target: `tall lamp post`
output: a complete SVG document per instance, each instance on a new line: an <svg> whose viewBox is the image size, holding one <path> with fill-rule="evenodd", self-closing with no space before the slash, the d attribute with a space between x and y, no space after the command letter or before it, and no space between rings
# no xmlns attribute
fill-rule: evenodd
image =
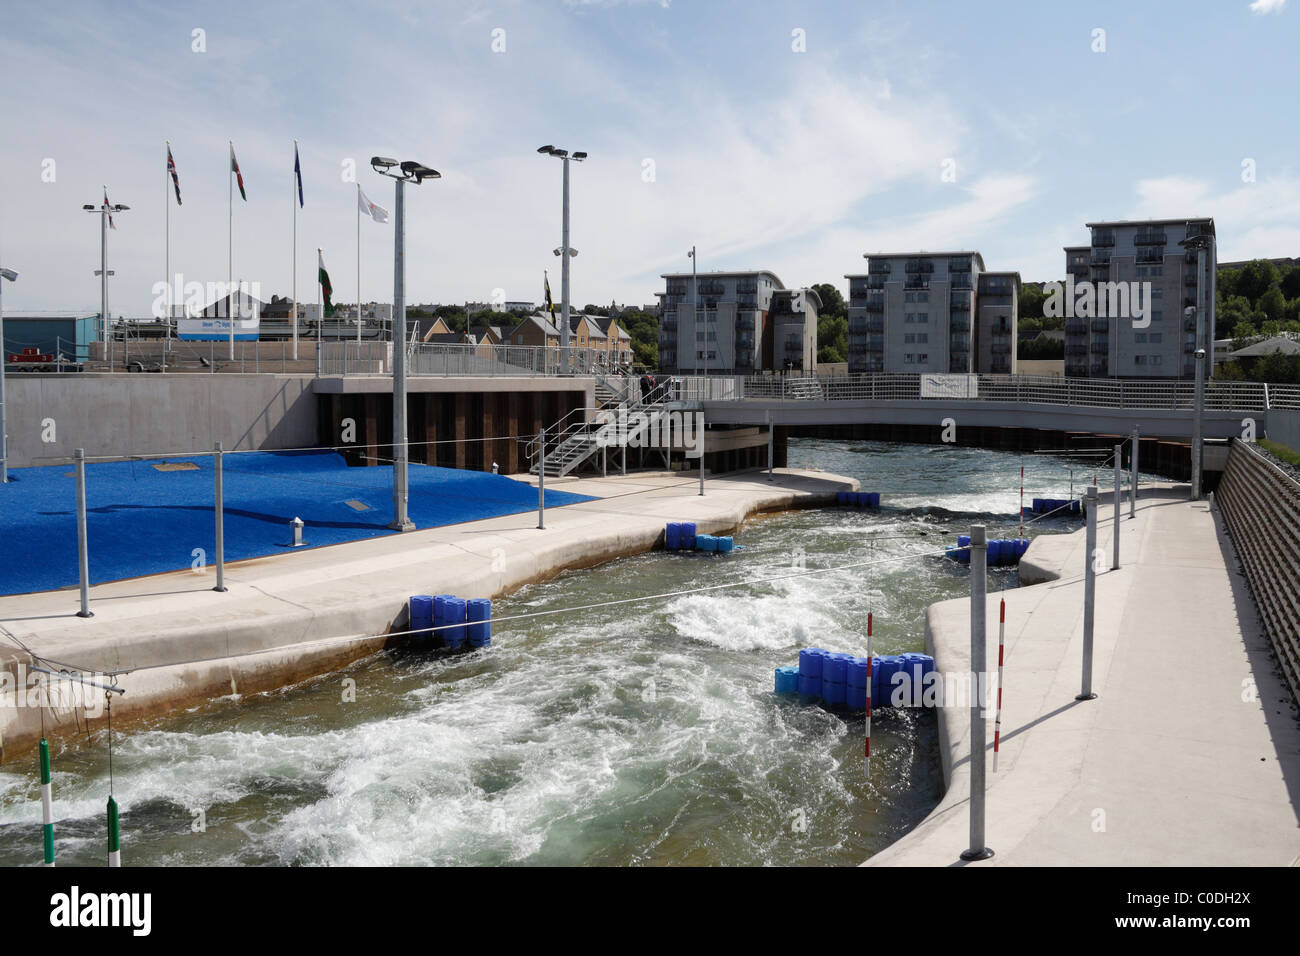
<svg viewBox="0 0 1300 956"><path fill-rule="evenodd" d="M1211 234L1201 234L1183 239L1178 245L1197 252L1197 287L1196 305L1186 308L1185 313L1188 317L1195 316L1195 389L1193 430L1191 454L1192 478L1192 499L1197 501L1201 497L1203 473L1203 429L1206 355L1205 338L1207 321L1205 293L1205 276L1207 256L1214 248L1215 237Z"/></svg>
<svg viewBox="0 0 1300 956"><path fill-rule="evenodd" d="M586 159L588 155L586 151L577 151L570 154L568 150L558 148L551 145L546 145L538 148L537 152L562 160L563 168L562 245L554 253L562 258L561 355L561 372L567 375L570 371L570 298L569 259L577 255L577 250L572 249L569 242L570 231L569 218L569 159L580 162Z"/></svg>
<svg viewBox="0 0 1300 956"><path fill-rule="evenodd" d="M101 323L102 337L106 347L110 335L107 302L108 298L107 291L109 272L107 265L107 233L112 213L126 211L131 207L121 204L109 204L105 190L105 198L103 203L97 206L92 204L83 204L83 210L100 215L101 219L101 289Z"/></svg>
<svg viewBox="0 0 1300 956"><path fill-rule="evenodd" d="M7 349L4 345L4 334L2 296L4 281L14 282L19 275L16 271L6 268L0 267L0 483L7 483L7 443L5 393L5 365L7 361Z"/></svg>
<svg viewBox="0 0 1300 956"><path fill-rule="evenodd" d="M399 161L383 157L372 157L371 164L375 171L395 180L395 216L394 283L392 327L393 353L393 434L394 456L393 489L394 520L387 527L402 532L415 529L408 515L409 488L408 483L408 457L405 320L404 229L404 185L409 182L420 183L427 179L439 179L440 173L414 161Z"/></svg>

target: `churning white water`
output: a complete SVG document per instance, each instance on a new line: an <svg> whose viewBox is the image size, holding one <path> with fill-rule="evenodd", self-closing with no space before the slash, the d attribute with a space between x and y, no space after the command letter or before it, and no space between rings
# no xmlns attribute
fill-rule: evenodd
<svg viewBox="0 0 1300 956"><path fill-rule="evenodd" d="M1058 459L972 449L809 440L791 441L790 462L861 478L863 490L882 492L883 511L811 510L755 518L735 535L743 549L727 556L652 553L561 576L494 603L494 614L507 615L735 581L737 588L498 625L490 649L455 658L377 655L347 669L274 694L218 701L117 733L113 766L125 864L854 864L896 839L932 809L942 791L934 715L915 711L881 712L874 722L872 779L863 778L862 721L773 696L773 667L794 663L804 645L863 654L866 613L876 614L876 647L882 654L923 649L923 613L929 603L968 594L967 571L941 556L906 557L940 550L974 522L989 524L991 536L1015 537L1021 464L1026 464L1026 496L1067 497L1071 466ZM104 734L61 745L53 756L57 851L60 864L102 863L108 776ZM0 768L0 864L36 864L41 860L39 784L33 755ZM754 583L764 577L875 560L871 567ZM1067 530L1073 524L1056 518L1031 524L1030 534ZM1015 587L1015 570L993 569L989 588ZM1075 465L1076 489L1092 476ZM346 680L355 681L355 702L345 699Z"/></svg>

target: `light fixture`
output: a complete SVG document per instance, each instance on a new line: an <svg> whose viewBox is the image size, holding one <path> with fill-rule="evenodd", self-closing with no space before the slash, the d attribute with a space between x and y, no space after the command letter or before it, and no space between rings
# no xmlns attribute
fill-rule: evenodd
<svg viewBox="0 0 1300 956"><path fill-rule="evenodd" d="M0 268L0 276L9 281L15 281L18 277L18 273L12 269L4 268Z"/></svg>
<svg viewBox="0 0 1300 956"><path fill-rule="evenodd" d="M390 158L376 156L372 158L370 162L372 166L377 171L382 171L398 165L398 161Z"/></svg>

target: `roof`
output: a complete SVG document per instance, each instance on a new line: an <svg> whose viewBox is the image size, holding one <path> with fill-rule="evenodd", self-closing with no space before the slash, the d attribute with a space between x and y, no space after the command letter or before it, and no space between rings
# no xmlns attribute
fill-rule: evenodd
<svg viewBox="0 0 1300 956"><path fill-rule="evenodd" d="M710 271L667 273L661 274L661 278L667 279L697 277L706 277L717 278L767 275L774 279L779 289L786 289L784 284L771 270L743 270L737 271L714 270Z"/></svg>
<svg viewBox="0 0 1300 956"><path fill-rule="evenodd" d="M823 303L818 293L811 287L801 288L782 290L774 295L774 300L778 297L785 299L792 299L794 295L801 293L812 298L818 311L822 309Z"/></svg>
<svg viewBox="0 0 1300 956"><path fill-rule="evenodd" d="M1185 225L1191 223L1202 223L1207 222L1213 225L1213 217L1182 217L1170 219L1129 220L1101 221L1084 223L1087 228L1102 227L1115 227L1167 225Z"/></svg>
<svg viewBox="0 0 1300 956"><path fill-rule="evenodd" d="M526 326L533 326L549 335L561 335L557 324L553 323L548 317L539 313L533 313L522 320L508 333L512 335Z"/></svg>
<svg viewBox="0 0 1300 956"><path fill-rule="evenodd" d="M1276 353L1287 355L1300 354L1300 343L1283 336L1276 336L1229 353L1230 357L1237 358L1264 357Z"/></svg>
<svg viewBox="0 0 1300 956"><path fill-rule="evenodd" d="M611 327L616 337L620 339L631 339L630 335L625 329L618 325L615 317L594 317L598 327L599 325L608 337L611 333Z"/></svg>
<svg viewBox="0 0 1300 956"><path fill-rule="evenodd" d="M1092 246L1086 245L1081 245L1077 246L1069 246L1063 247L1063 251L1068 252L1090 252Z"/></svg>
<svg viewBox="0 0 1300 956"><path fill-rule="evenodd" d="M580 325L585 321L591 328L588 333L589 337L606 337L604 332L594 318L584 313L570 314L570 327L572 332L576 333Z"/></svg>
<svg viewBox="0 0 1300 956"><path fill-rule="evenodd" d="M933 258L967 256L973 256L978 260L980 271L985 271L985 265L982 256L978 251L970 250L958 250L956 251L926 251L893 253L889 252L864 253L862 257L866 259Z"/></svg>

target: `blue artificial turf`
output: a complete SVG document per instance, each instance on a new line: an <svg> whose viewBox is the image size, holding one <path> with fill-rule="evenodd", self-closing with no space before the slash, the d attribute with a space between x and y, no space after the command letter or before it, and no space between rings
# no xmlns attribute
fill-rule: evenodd
<svg viewBox="0 0 1300 956"><path fill-rule="evenodd" d="M227 453L223 470L225 560L231 561L287 552L291 536L289 521L296 516L305 521L303 540L308 547L333 544L397 533L386 527L392 518L391 467L348 467L341 455L328 451ZM214 463L209 455L166 460L166 464L192 463L198 470L160 471L153 467L164 460L88 464L86 468L89 569L92 583L190 568L200 548L206 563L215 562ZM10 469L10 483L0 485L0 594L15 594L74 586L78 583L75 472L71 466ZM537 488L500 475L410 464L409 515L419 529L532 511L537 506ZM592 499L579 494L547 491L546 507L561 506ZM360 512L346 503L352 499L370 507Z"/></svg>

